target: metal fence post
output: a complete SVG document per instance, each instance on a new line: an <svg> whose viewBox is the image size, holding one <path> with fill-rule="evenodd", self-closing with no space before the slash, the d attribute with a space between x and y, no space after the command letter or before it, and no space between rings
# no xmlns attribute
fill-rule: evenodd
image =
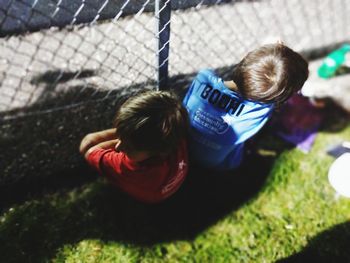
<svg viewBox="0 0 350 263"><path fill-rule="evenodd" d="M166 89L168 78L168 61L169 55L170 33L170 27L171 5L171 0L155 0L155 7L156 29L156 67L157 73L156 71L157 89L162 90Z"/></svg>

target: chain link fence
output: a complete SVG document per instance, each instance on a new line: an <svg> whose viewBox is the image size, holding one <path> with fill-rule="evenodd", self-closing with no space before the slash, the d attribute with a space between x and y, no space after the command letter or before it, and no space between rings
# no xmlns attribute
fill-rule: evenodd
<svg viewBox="0 0 350 263"><path fill-rule="evenodd" d="M0 0L0 144L2 148L0 170L4 171L1 181L9 181L34 172L40 173L77 165L77 144L84 133L108 126L121 97L126 96L137 90L157 88L185 89L198 70L205 68L217 69L223 76L249 51L264 43L280 39L295 50L305 53L350 40L349 24L350 2L346 0L290 0L286 1L274 0L187 0L162 0L158 1L144 0ZM58 153L62 158L56 159Z"/></svg>
<svg viewBox="0 0 350 263"><path fill-rule="evenodd" d="M4 117L4 112L26 107L26 114L29 106L40 103L40 107L34 107L33 111L44 110L53 110L58 107L74 105L83 101L109 96L108 91L124 88L137 84L155 84L157 73L156 18L154 1L86 1L82 0L68 1L59 0L43 1L35 0L27 1L1 0L0 11L0 81L0 111ZM350 35L347 29L350 4L345 0L316 0L310 1L296 0L280 1L276 0L264 1L171 1L161 1L161 9L172 4L174 9L168 22L171 26L170 37L170 56L162 59L169 62L169 76L195 73L202 68L220 68L230 66L239 61L245 53L271 38L279 38L298 51L309 50L348 40ZM59 94L63 98L45 106L46 100L55 98Z"/></svg>

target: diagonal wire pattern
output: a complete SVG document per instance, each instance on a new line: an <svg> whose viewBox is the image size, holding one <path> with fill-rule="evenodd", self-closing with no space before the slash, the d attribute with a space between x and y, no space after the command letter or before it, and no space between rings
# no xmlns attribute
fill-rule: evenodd
<svg viewBox="0 0 350 263"><path fill-rule="evenodd" d="M161 67L169 67L169 77L186 74L194 74L202 68L222 68L229 67L238 62L246 52L267 41L278 38L299 51L307 50L345 41L350 38L348 30L348 14L350 10L350 2L345 0L334 0L330 1L318 0L311 1L293 0L285 2L277 0L252 1L192 0L186 2L165 0L165 5L160 8L159 13L170 3L176 10L172 11L171 18L155 33L154 29L155 19L160 14L153 14L154 1L148 0L99 1L81 0L68 1L58 0L32 0L28 1L14 0L2 0L0 7L0 81L0 115L12 114L15 109L28 108L36 104L35 111L48 111L110 96L112 90L124 89L139 83L155 83L155 73ZM160 34L169 29L171 23L170 38L156 50L155 43ZM170 46L169 57L165 58L157 67L154 63L155 57ZM64 98L65 93L75 93L64 100L54 100L58 95ZM42 75L48 75L53 78L41 80ZM54 101L46 105L48 99ZM94 74L87 75L90 70Z"/></svg>

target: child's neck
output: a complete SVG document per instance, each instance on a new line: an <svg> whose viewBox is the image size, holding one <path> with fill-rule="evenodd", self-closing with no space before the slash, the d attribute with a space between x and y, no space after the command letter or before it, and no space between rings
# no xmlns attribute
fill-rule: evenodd
<svg viewBox="0 0 350 263"><path fill-rule="evenodd" d="M151 154L147 152L140 151L138 152L134 152L131 154L126 154L129 159L133 161L139 163L137 162L142 162L152 157L152 154Z"/></svg>
<svg viewBox="0 0 350 263"><path fill-rule="evenodd" d="M224 81L224 85L231 90L238 92L238 88L234 81L230 80L232 81Z"/></svg>

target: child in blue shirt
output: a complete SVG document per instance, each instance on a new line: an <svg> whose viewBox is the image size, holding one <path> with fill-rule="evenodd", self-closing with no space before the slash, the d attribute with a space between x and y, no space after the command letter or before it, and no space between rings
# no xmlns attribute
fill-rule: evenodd
<svg viewBox="0 0 350 263"><path fill-rule="evenodd" d="M293 94L301 89L308 76L308 63L302 56L283 44L279 43L262 46L248 53L235 67L230 81L224 81L209 69L200 71L192 83L183 101L184 106L188 109L191 124L190 137L190 155L196 162L205 167L220 170L230 170L238 167L242 160L244 142L257 133L264 125L270 117L275 106L284 102Z"/></svg>

